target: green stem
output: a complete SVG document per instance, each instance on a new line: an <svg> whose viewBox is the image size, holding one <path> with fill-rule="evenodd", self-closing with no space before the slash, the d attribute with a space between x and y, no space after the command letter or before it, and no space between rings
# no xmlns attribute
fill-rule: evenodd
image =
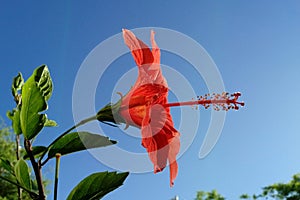
<svg viewBox="0 0 300 200"><path fill-rule="evenodd" d="M18 161L20 158L20 148L19 150L20 142L20 135L17 134L16 137L16 157ZM17 185L18 196L18 200L22 200L22 189L18 186Z"/></svg>
<svg viewBox="0 0 300 200"><path fill-rule="evenodd" d="M39 162L41 162L41 165L42 166L46 164L49 159L48 157L45 161L42 162L41 161L42 161L43 158L48 151L51 146L60 139L67 134L76 128L89 122L97 119L97 115L90 117L81 121L63 133L58 137L49 145L48 144L47 150L45 150L41 157L40 156Z"/></svg>
<svg viewBox="0 0 300 200"><path fill-rule="evenodd" d="M20 135L16 135L16 157L18 161L20 158L20 148L19 150L20 142Z"/></svg>
<svg viewBox="0 0 300 200"><path fill-rule="evenodd" d="M61 154L58 153L54 156L56 156L56 162L55 175L54 190L54 200L57 200L57 196L58 184L59 172L60 160Z"/></svg>
<svg viewBox="0 0 300 200"><path fill-rule="evenodd" d="M39 200L45 200L46 198L43 183L42 181L41 166L40 162L36 162L36 161L32 152L32 148L30 140L26 139L25 138L24 143L25 149L30 159L35 175L37 183L39 194Z"/></svg>
<svg viewBox="0 0 300 200"><path fill-rule="evenodd" d="M5 177L1 176L0 177L0 178L8 182L21 188L25 191L29 193L32 198L33 196L35 200L36 199L38 198L38 194L37 194L34 192L30 190L29 190L26 188L11 180Z"/></svg>

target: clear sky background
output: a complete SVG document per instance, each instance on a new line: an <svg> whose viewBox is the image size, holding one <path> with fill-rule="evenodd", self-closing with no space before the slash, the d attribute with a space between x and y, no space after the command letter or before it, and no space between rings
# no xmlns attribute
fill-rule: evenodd
<svg viewBox="0 0 300 200"><path fill-rule="evenodd" d="M177 195L182 199L190 200L195 197L198 190L209 190L216 189L228 199L237 199L240 194L247 193L251 194L259 192L261 187L280 181L287 182L293 174L300 172L300 122L299 104L300 100L299 68L300 64L300 2L296 0L279 1L267 0L246 1L230 0L225 2L209 1L127 1L104 0L100 1L52 1L48 3L26 1L0 1L0 8L0 92L0 115L5 119L6 125L11 123L5 116L6 111L13 108L14 104L10 90L11 80L20 70L27 79L35 68L44 63L49 66L55 87L53 95L49 102L48 116L58 122L59 127L45 130L37 140L38 144L46 145L73 124L72 105L72 90L77 71L85 58L100 42L115 34L120 33L122 28L161 27L172 29L188 35L204 47L218 66L228 92L241 91L247 106L237 112L229 111L221 137L214 149L205 159L198 159L199 148L202 143L209 119L208 111L200 108L201 118L198 134L190 147L179 159L179 173L173 188L169 188L168 169L161 173L130 174L124 185L103 199L119 199L168 200ZM59 190L59 199L65 199L71 189L83 178L94 172L115 170L100 163L86 151L63 157L61 163ZM106 104L110 98L111 91L100 85L97 91L98 100L97 109ZM184 61L175 62L166 52L161 61L185 73L189 73L189 67L184 68ZM206 93L203 80L194 78L191 73L186 75L199 95ZM127 143L131 144L130 138L123 142L119 130L107 126L106 131L115 133L109 135L112 139L116 139L125 148ZM48 178L53 179L54 162L50 162L43 172ZM128 53L120 67L134 68L132 57ZM145 150L140 145L140 141L136 141L134 147L127 147L140 152ZM178 111L172 110L176 128L179 122ZM123 72L112 68L121 63L117 61L110 69L120 77ZM52 190L52 183L48 189Z"/></svg>

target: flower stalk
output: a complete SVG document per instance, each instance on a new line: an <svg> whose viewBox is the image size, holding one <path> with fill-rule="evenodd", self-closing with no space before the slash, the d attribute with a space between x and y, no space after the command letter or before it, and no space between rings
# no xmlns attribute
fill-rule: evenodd
<svg viewBox="0 0 300 200"><path fill-rule="evenodd" d="M76 128L89 122L97 119L97 116L94 116L87 118L81 121L63 133L58 137L49 145L48 144L47 151L46 149L40 158L39 161L41 164L41 166L45 165L48 162L49 158L48 158L44 161L42 163L42 160L52 145L56 142L61 138L67 134L69 133Z"/></svg>
<svg viewBox="0 0 300 200"><path fill-rule="evenodd" d="M54 190L54 200L58 200L57 199L58 183L59 175L60 159L61 155L62 154L58 153L54 156L56 157L56 162L55 175Z"/></svg>

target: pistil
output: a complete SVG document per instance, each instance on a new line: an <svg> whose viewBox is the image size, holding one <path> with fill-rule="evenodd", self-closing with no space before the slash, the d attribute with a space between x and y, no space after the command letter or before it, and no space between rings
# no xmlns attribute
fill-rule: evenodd
<svg viewBox="0 0 300 200"><path fill-rule="evenodd" d="M213 93L212 95L208 94L207 94L203 96L197 96L198 100L193 101L179 102L178 102L163 104L164 107L186 106L202 105L206 109L210 107L212 105L214 110L218 110L216 111L222 110L227 111L231 109L238 110L240 106L244 106L244 102L239 102L238 99L241 95L242 94L238 92L230 95L229 93L224 92L221 94L217 94Z"/></svg>

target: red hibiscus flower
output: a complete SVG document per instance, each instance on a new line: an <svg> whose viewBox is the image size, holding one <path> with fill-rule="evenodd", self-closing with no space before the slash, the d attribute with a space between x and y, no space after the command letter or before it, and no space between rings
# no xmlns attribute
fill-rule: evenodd
<svg viewBox="0 0 300 200"><path fill-rule="evenodd" d="M173 186L176 177L178 172L178 167L176 157L180 148L179 132L174 128L174 124L170 112L170 107L174 106L189 105L204 105L206 109L211 104L217 109L227 110L232 108L237 110L239 104L242 105L244 104L236 101L241 93L236 93L230 96L227 93L212 95L211 99L207 96L201 97L196 101L169 103L167 99L169 89L166 81L162 74L160 66L160 50L154 39L154 31L151 32L151 38L152 50L134 35L131 31L124 29L123 34L125 43L129 48L138 67L138 77L134 85L131 89L124 97L121 94L121 99L115 104L109 104L98 112L98 120L104 122L112 122L117 124L122 123L140 128L142 137L142 146L146 148L150 159L154 166L154 173L162 171L166 166L168 161L170 172L170 186Z"/></svg>

